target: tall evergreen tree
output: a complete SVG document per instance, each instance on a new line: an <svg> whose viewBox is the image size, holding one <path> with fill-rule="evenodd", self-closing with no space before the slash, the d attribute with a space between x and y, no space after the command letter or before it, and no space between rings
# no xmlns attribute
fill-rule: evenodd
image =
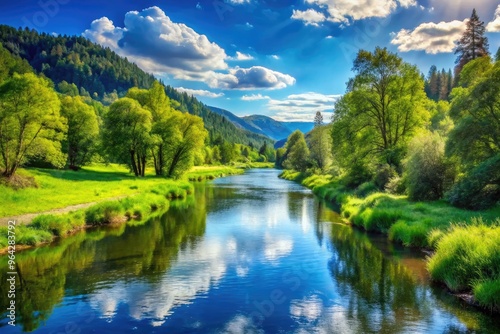
<svg viewBox="0 0 500 334"><path fill-rule="evenodd" d="M322 125L323 123L323 117L320 111L317 111L315 116L314 123L314 127L317 127Z"/></svg>
<svg viewBox="0 0 500 334"><path fill-rule="evenodd" d="M468 62L477 58L489 55L488 46L488 40L485 34L485 29L484 22L480 21L475 9L474 8L471 16L467 23L467 27L465 32L458 43L454 53L459 55L456 61L455 75L457 78L462 69Z"/></svg>

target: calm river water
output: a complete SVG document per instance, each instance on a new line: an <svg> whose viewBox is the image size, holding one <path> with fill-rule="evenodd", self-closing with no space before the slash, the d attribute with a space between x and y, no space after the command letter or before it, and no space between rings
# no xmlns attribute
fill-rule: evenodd
<svg viewBox="0 0 500 334"><path fill-rule="evenodd" d="M167 213L144 224L132 223L119 228L88 231L48 246L16 254L20 276L16 299L17 326L8 326L5 312L0 321L0 333L18 333L32 331L39 333L283 333L491 333L500 330L500 321L462 304L439 288L432 287L426 274L423 254L391 245L384 237L371 236L340 223L339 216L309 191L297 184L279 179L277 170L251 170L244 175L225 178L196 186L196 196L174 203ZM6 258L1 256L1 310L7 308Z"/></svg>

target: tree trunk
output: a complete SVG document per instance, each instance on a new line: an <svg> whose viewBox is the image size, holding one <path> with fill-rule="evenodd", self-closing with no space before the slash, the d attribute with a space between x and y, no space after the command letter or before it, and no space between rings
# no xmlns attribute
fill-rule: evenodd
<svg viewBox="0 0 500 334"><path fill-rule="evenodd" d="M139 176L137 166L135 160L135 152L132 150L130 150L130 155L132 168L135 176Z"/></svg>

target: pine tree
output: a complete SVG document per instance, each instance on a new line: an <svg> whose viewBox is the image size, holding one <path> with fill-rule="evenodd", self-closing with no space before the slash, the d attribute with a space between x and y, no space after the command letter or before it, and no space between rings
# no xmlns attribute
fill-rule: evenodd
<svg viewBox="0 0 500 334"><path fill-rule="evenodd" d="M314 127L317 127L322 125L323 123L323 117L320 111L317 111L315 116L314 123Z"/></svg>
<svg viewBox="0 0 500 334"><path fill-rule="evenodd" d="M456 61L455 75L457 78L462 69L468 62L477 58L489 55L488 46L488 40L485 34L485 29L484 22L480 21L475 9L474 8L471 16L467 23L466 31L465 32L458 43L454 53L459 55Z"/></svg>

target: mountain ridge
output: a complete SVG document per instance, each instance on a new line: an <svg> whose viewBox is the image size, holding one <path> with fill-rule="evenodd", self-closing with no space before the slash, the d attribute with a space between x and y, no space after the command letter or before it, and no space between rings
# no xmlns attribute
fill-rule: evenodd
<svg viewBox="0 0 500 334"><path fill-rule="evenodd" d="M223 116L238 127L256 133L264 135L276 141L280 141L287 138L292 133L296 130L299 130L304 133L311 131L314 126L314 122L288 122L278 121L268 116L256 114L254 115L239 117L227 110L220 108L211 106L207 106L210 110Z"/></svg>

